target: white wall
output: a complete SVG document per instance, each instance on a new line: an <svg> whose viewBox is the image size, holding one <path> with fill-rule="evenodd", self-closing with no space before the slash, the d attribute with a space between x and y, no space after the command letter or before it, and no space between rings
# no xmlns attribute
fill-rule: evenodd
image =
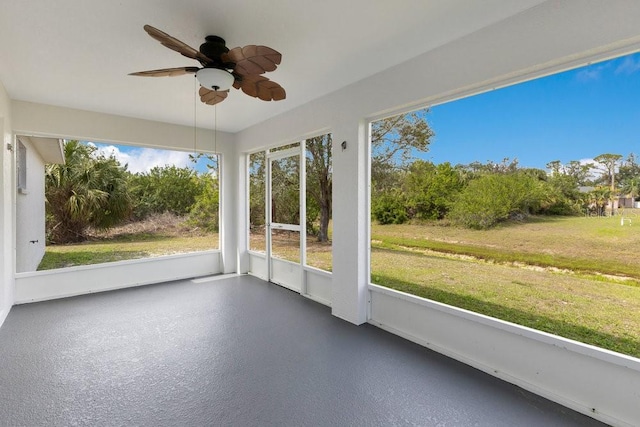
<svg viewBox="0 0 640 427"><path fill-rule="evenodd" d="M14 272L14 262L13 199L13 185L14 181L13 166L13 152L7 150L7 144L13 144L10 100L1 81L0 83L0 133L2 144L0 148L0 161L1 165L0 176L0 326L3 322L13 304Z"/></svg>
<svg viewBox="0 0 640 427"><path fill-rule="evenodd" d="M45 162L28 138L22 138L21 142L26 147L26 161L27 183L26 192L16 194L16 272L35 271L39 264L45 252L45 191L44 176Z"/></svg>

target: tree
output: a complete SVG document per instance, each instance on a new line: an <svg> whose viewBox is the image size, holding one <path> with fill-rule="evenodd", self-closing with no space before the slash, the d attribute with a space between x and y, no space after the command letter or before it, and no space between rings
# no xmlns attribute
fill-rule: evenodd
<svg viewBox="0 0 640 427"><path fill-rule="evenodd" d="M615 192L615 176L618 163L623 156L618 154L604 153L606 154L601 154L595 157L594 161L600 164L602 170L607 177L611 193Z"/></svg>
<svg viewBox="0 0 640 427"><path fill-rule="evenodd" d="M417 153L424 153L428 151L431 141L435 134L426 120L429 108L376 121L371 124L371 197L372 215L382 223L403 222L407 219L406 212L401 214L401 210L407 208L401 203L392 202L392 198L398 196L398 190L403 184L408 166ZM384 213L384 209L391 209L388 215Z"/></svg>
<svg viewBox="0 0 640 427"><path fill-rule="evenodd" d="M542 213L556 215L576 215L584 211L586 202L585 197L585 193L580 191L580 186L586 186L590 184L590 176L592 171L595 166L593 163L585 163L573 160L563 165L558 159L550 162L546 164L547 169L551 171L546 180L549 185L547 189L548 193L548 205L543 208Z"/></svg>
<svg viewBox="0 0 640 427"><path fill-rule="evenodd" d="M631 153L628 156L619 168L618 175L618 179L622 192L630 197L634 200L640 195L640 166L637 162L635 154Z"/></svg>
<svg viewBox="0 0 640 427"><path fill-rule="evenodd" d="M426 120L429 108L376 121L371 124L371 180L375 191L382 191L397 186L397 182L393 179L399 177L395 172L399 169L405 168L415 156L416 152L427 152L432 139L436 135Z"/></svg>
<svg viewBox="0 0 640 427"><path fill-rule="evenodd" d="M546 168L551 171L551 175L554 176L560 175L564 173L563 165L562 164L559 160L556 160L549 162L546 164Z"/></svg>
<svg viewBox="0 0 640 427"><path fill-rule="evenodd" d="M78 242L86 239L86 231L89 226L100 228L108 228L128 218L131 208L131 198L128 190L126 169L112 156L97 155L95 146L84 144L76 140L70 140L65 143L64 148L65 164L47 165L45 171L45 193L47 214L51 220L47 227L48 238L53 242L59 243Z"/></svg>
<svg viewBox="0 0 640 427"><path fill-rule="evenodd" d="M272 223L294 224L300 224L300 165L300 157L296 155L294 156L270 160L271 182L271 219Z"/></svg>
<svg viewBox="0 0 640 427"><path fill-rule="evenodd" d="M474 161L468 164L457 164L455 167L463 181L466 183L481 176L488 174L508 174L517 172L519 170L519 162L517 158L511 159L509 157L505 157L500 162L496 162L489 160L485 163L478 161Z"/></svg>
<svg viewBox="0 0 640 427"><path fill-rule="evenodd" d="M508 157L505 157L501 162L497 163L490 160L486 162L485 168L485 172L492 173L499 173L504 174L513 173L518 171L519 165L518 159L516 158L512 160Z"/></svg>
<svg viewBox="0 0 640 427"><path fill-rule="evenodd" d="M603 173L603 177L606 179L609 186L609 197L612 214L614 208L613 199L616 194L616 182L615 178L616 174L616 170L618 166L618 163L623 156L618 154L604 153L606 154L601 154L595 157L594 161L600 164L600 169Z"/></svg>
<svg viewBox="0 0 640 427"><path fill-rule="evenodd" d="M598 186L588 193L588 202L594 212L598 216L604 216L607 202L611 197L611 189L605 186Z"/></svg>
<svg viewBox="0 0 640 427"><path fill-rule="evenodd" d="M249 213L251 226L265 226L265 196L266 188L265 184L266 176L266 159L264 150L256 153L250 154L249 159L249 202L250 206Z"/></svg>
<svg viewBox="0 0 640 427"><path fill-rule="evenodd" d="M324 135L312 138L306 140L306 166L307 182L306 180L307 192L317 205L319 213L319 228L317 238L319 242L328 242L328 227L331 216L332 208L332 183L331 164L332 138L330 133Z"/></svg>
<svg viewBox="0 0 640 427"><path fill-rule="evenodd" d="M381 195L384 191L400 186L403 173L398 170L406 167L416 151L426 152L434 134L426 119L428 108L419 111L384 119L372 123L371 130L372 160L372 180L374 184L376 194ZM317 206L319 219L318 241L328 241L328 226L331 214L332 183L331 174L331 160L332 142L331 135L327 134L307 140L306 166L307 170L307 191L311 197L311 201Z"/></svg>
<svg viewBox="0 0 640 427"><path fill-rule="evenodd" d="M592 170L595 166L592 162L584 163L579 161L573 160L567 163L564 167L565 174L573 178L578 186L587 186L590 182L590 178Z"/></svg>
<svg viewBox="0 0 640 427"><path fill-rule="evenodd" d="M551 177L555 177L562 176L571 178L575 183L576 186L582 186L587 185L591 171L596 166L592 163L583 163L579 161L573 160L564 165L558 160L554 160L546 164L547 169L551 171Z"/></svg>

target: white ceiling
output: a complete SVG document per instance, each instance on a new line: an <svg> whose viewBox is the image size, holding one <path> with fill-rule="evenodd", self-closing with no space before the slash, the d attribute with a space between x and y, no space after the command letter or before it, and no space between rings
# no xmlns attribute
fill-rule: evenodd
<svg viewBox="0 0 640 427"><path fill-rule="evenodd" d="M127 76L129 72L199 64L162 46L143 31L143 24L153 25L197 49L206 35L213 34L225 38L229 47L259 44L270 46L284 54L279 69L266 75L287 89L287 100L266 103L235 90L217 108L218 129L236 132L435 48L505 19L544 2L540 0L235 0L125 0L114 1L62 0L3 0L0 4L0 80L12 99L61 106L192 126L196 117L198 126L212 128L214 107L195 102L195 80L190 76L163 78L144 78Z"/></svg>

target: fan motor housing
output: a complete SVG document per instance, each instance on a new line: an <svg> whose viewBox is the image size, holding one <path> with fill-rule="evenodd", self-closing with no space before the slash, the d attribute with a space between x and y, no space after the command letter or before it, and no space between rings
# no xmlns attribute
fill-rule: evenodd
<svg viewBox="0 0 640 427"><path fill-rule="evenodd" d="M200 47L200 52L209 58L217 62L221 62L220 57L224 53L230 52L226 45L226 43L224 39L218 36L210 35L205 38L206 41Z"/></svg>

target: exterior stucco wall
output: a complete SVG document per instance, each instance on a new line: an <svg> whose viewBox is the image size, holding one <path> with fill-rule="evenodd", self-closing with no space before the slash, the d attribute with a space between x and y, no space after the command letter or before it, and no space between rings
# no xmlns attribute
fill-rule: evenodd
<svg viewBox="0 0 640 427"><path fill-rule="evenodd" d="M36 270L45 252L45 196L44 173L45 163L37 151L27 138L19 139L26 148L26 191L19 192L16 196L16 272L24 272Z"/></svg>

